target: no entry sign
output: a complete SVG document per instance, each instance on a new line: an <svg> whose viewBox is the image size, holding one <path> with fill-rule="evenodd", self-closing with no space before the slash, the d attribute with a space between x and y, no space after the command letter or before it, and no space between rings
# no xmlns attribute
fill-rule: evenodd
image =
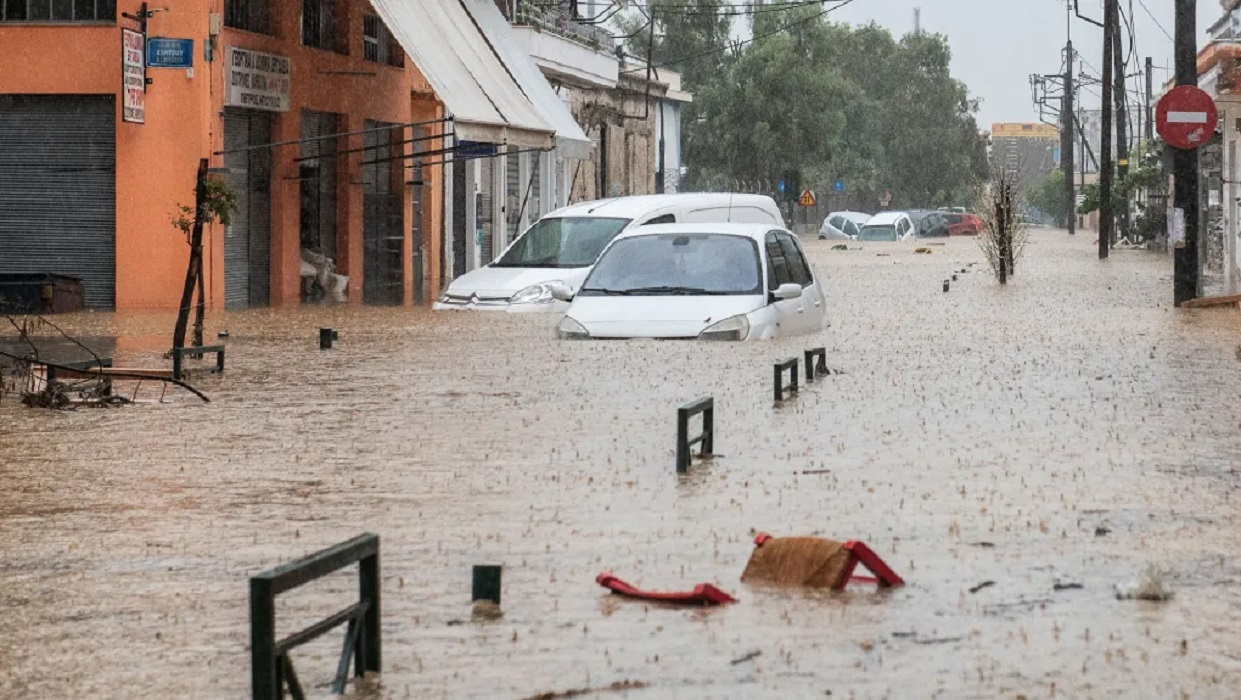
<svg viewBox="0 0 1241 700"><path fill-rule="evenodd" d="M1158 133L1171 146L1184 150L1194 150L1205 144L1212 136L1216 127L1218 115L1215 103L1211 96L1195 86L1184 85L1175 87L1158 102L1156 113L1156 122Z"/></svg>

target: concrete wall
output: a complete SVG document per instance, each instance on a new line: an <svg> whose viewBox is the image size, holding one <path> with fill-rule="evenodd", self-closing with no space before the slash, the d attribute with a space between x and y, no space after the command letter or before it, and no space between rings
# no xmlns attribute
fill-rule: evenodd
<svg viewBox="0 0 1241 700"><path fill-rule="evenodd" d="M571 202L610 197L655 193L655 164L657 156L657 138L658 100L666 91L666 86L654 82L648 94L645 76L622 73L618 88L589 90L577 88L570 90L570 105L573 116L598 146L590 159L572 162L570 166Z"/></svg>

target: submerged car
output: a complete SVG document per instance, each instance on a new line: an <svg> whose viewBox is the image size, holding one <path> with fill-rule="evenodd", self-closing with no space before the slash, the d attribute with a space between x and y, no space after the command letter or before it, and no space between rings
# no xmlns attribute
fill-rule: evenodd
<svg viewBox="0 0 1241 700"><path fill-rule="evenodd" d="M842 211L830 213L824 221L819 231L818 238L829 240L855 240L860 232L860 228L870 219L871 215L859 212Z"/></svg>
<svg viewBox="0 0 1241 700"><path fill-rule="evenodd" d="M982 230L983 224L980 218L974 214L966 213L950 213L944 215L949 225L949 234L953 236L964 235L978 235Z"/></svg>
<svg viewBox="0 0 1241 700"><path fill-rule="evenodd" d="M909 215L903 212L883 212L871 218L861 229L858 237L858 241L883 242L905 241L913 238L915 229L912 221Z"/></svg>
<svg viewBox="0 0 1241 700"><path fill-rule="evenodd" d="M552 284L561 284L575 290L585 278L606 246L622 231L649 225L686 222L695 223L720 222L759 223L782 228L783 220L778 207L770 197L746 194L705 193L637 196L585 202L562 208L540 219L504 250L497 259L454 280L434 306L435 310L487 310L517 312L563 312L568 306L552 297Z"/></svg>
<svg viewBox="0 0 1241 700"><path fill-rule="evenodd" d="M916 235L922 238L945 237L949 236L949 223L942 212L919 210L912 210L907 212L915 226Z"/></svg>
<svg viewBox="0 0 1241 700"><path fill-rule="evenodd" d="M557 328L557 337L564 339L642 338L722 340L770 339L778 336L817 333L824 327L825 302L822 290L794 233L768 225L714 224L645 226L625 231L612 242L576 293L561 284L554 287L556 298L573 301Z"/></svg>

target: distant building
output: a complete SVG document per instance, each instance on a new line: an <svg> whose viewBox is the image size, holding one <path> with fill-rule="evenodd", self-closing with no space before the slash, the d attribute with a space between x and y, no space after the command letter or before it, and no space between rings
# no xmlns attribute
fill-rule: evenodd
<svg viewBox="0 0 1241 700"><path fill-rule="evenodd" d="M1060 133L1056 127L1040 123L997 123L992 125L991 163L993 172L1016 173L1019 191L1024 191L1044 178L1059 165Z"/></svg>

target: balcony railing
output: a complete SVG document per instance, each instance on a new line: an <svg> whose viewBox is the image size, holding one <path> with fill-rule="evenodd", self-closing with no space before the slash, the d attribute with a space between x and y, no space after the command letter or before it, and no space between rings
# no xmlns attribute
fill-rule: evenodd
<svg viewBox="0 0 1241 700"><path fill-rule="evenodd" d="M615 46L615 42L610 32L595 26L581 24L572 20L567 7L542 7L523 2L518 7L516 20L513 24L530 26L565 38L593 49L612 52Z"/></svg>

